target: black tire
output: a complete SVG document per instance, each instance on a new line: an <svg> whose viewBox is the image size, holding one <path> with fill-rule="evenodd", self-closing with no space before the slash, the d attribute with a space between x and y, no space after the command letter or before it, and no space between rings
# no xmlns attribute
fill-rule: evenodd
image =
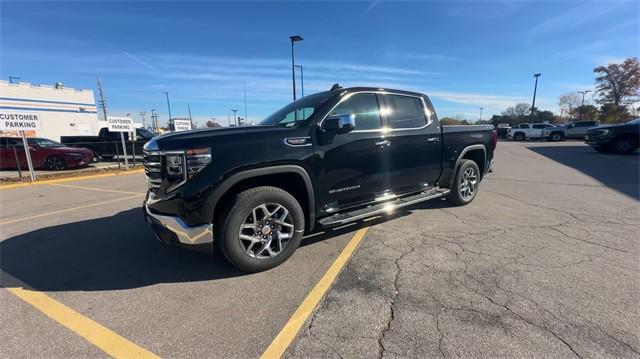
<svg viewBox="0 0 640 359"><path fill-rule="evenodd" d="M554 142L562 141L564 139L564 135L563 134L558 132L555 132L550 134L549 139Z"/></svg>
<svg viewBox="0 0 640 359"><path fill-rule="evenodd" d="M478 166L474 161L466 159L468 160L462 160L462 162L458 168L456 175L450 189L451 191L446 198L449 203L459 206L463 206L472 202L476 195L480 184L481 173ZM475 184L467 183L472 189L471 195L463 191L465 179L469 183L469 179L464 176L470 171L475 174Z"/></svg>
<svg viewBox="0 0 640 359"><path fill-rule="evenodd" d="M611 149L613 153L620 154L630 154L634 152L638 147L638 139L634 139L633 137L626 136L615 139L611 145Z"/></svg>
<svg viewBox="0 0 640 359"><path fill-rule="evenodd" d="M514 141L522 141L526 138L525 137L524 133L520 132L516 132L513 137Z"/></svg>
<svg viewBox="0 0 640 359"><path fill-rule="evenodd" d="M243 272L260 272L278 266L289 258L299 246L302 239L305 227L304 212L297 200L289 193L277 187L262 186L246 190L235 196L232 202L228 204L226 215L217 223L216 238L217 246L232 265ZM266 216L262 210L257 210L264 204L268 211L282 207L289 211L283 220L289 221L280 226L277 221L283 216L283 209L278 216ZM278 248L278 235L286 230L292 236L281 242L280 252L272 256L271 251ZM252 233L245 233L245 237L250 237L254 239L250 241L240 239L241 232L246 230ZM252 242L259 239L262 234L272 235L272 237L264 238L264 242ZM250 225L249 220L253 221L254 227L241 229L242 225ZM270 228L258 229L258 225L273 228L274 233ZM268 249L260 250L268 245ZM252 249L259 246L257 250ZM266 229L270 233L265 233ZM285 227L285 225L294 227ZM268 256L264 255L265 251Z"/></svg>
<svg viewBox="0 0 640 359"><path fill-rule="evenodd" d="M54 171L58 171L66 169L66 164L64 158L60 156L50 156L45 159L44 167L49 170Z"/></svg>

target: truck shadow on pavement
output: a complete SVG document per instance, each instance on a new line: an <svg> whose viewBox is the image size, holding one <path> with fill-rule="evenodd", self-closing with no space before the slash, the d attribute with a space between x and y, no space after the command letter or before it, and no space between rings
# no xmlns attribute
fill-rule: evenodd
<svg viewBox="0 0 640 359"><path fill-rule="evenodd" d="M160 283L191 282L220 279L247 275L228 264L221 253L204 253L177 247L166 246L157 241L141 215L141 208L135 208L118 213L113 216L48 227L12 237L0 242L0 269L31 287L41 291L99 291L137 288ZM312 245L342 235L353 233L364 226L371 226L410 214L409 210L432 207L429 203L410 207L408 210L339 228L314 232L303 239L301 246ZM8 287L17 285L6 280L1 284ZM445 202L441 202L436 207L446 206Z"/></svg>
<svg viewBox="0 0 640 359"><path fill-rule="evenodd" d="M637 200L640 200L640 156L638 151L628 155L622 155L599 153L587 146L533 146L527 148L532 151L562 164L573 168L599 181L603 184L619 192ZM549 176L553 177L552 172Z"/></svg>

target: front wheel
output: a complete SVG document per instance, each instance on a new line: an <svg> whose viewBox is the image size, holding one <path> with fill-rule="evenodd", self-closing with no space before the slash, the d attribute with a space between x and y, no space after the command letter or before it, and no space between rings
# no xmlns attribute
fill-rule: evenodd
<svg viewBox="0 0 640 359"><path fill-rule="evenodd" d="M514 140L517 141L523 141L525 139L525 135L523 133L519 132L520 133L516 133L513 137Z"/></svg>
<svg viewBox="0 0 640 359"><path fill-rule="evenodd" d="M560 141L565 137L560 133L552 133L550 137L551 141L556 142Z"/></svg>
<svg viewBox="0 0 640 359"><path fill-rule="evenodd" d="M300 245L305 228L304 213L300 205L292 195L280 188L268 186L262 186L247 190L237 195L225 217L220 223L218 239L219 247L229 262L235 267L246 272L259 272L278 266L290 257Z"/></svg>
<svg viewBox="0 0 640 359"><path fill-rule="evenodd" d="M475 198L480 182L480 172L476 163L471 160L463 160L462 164L459 167L454 181L451 188L451 191L447 197L447 201L454 205L461 206L469 204Z"/></svg>
<svg viewBox="0 0 640 359"><path fill-rule="evenodd" d="M64 170L66 167L65 159L59 156L50 156L46 158L45 163L45 167L49 170L55 171Z"/></svg>

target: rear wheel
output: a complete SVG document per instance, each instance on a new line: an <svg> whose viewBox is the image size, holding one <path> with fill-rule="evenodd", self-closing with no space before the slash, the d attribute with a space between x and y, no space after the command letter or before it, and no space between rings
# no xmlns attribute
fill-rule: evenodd
<svg viewBox="0 0 640 359"><path fill-rule="evenodd" d="M288 259L299 246L305 228L304 213L300 205L292 195L277 187L263 186L247 190L236 196L228 211L226 216L219 224L220 229L217 241L221 250L229 262L238 269L248 272L257 272L273 268Z"/></svg>
<svg viewBox="0 0 640 359"><path fill-rule="evenodd" d="M451 191L447 197L447 201L455 205L462 206L471 203L476 195L480 181L480 173L479 168L475 162L471 160L463 160L462 164L459 166L453 185L452 183Z"/></svg>
<svg viewBox="0 0 640 359"><path fill-rule="evenodd" d="M46 158L45 163L45 167L49 170L55 171L64 170L66 167L65 159L60 156L50 156Z"/></svg>
<svg viewBox="0 0 640 359"><path fill-rule="evenodd" d="M514 133L513 139L516 141L522 141L526 138L525 137L524 133L520 132L519 132L515 134Z"/></svg>
<svg viewBox="0 0 640 359"><path fill-rule="evenodd" d="M621 154L629 154L635 151L638 147L638 140L631 137L622 137L615 140L612 144L612 149L614 153Z"/></svg>

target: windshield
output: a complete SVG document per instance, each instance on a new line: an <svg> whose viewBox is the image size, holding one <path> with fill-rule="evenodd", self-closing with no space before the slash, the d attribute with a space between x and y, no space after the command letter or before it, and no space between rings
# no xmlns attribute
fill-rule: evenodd
<svg viewBox="0 0 640 359"><path fill-rule="evenodd" d="M138 132L138 136L140 136L146 139L151 139L156 136L153 133L146 129L142 128L138 128L137 130Z"/></svg>
<svg viewBox="0 0 640 359"><path fill-rule="evenodd" d="M28 144L37 146L45 148L49 148L64 147L64 145L58 142L47 139L41 138L28 138L27 140Z"/></svg>
<svg viewBox="0 0 640 359"><path fill-rule="evenodd" d="M321 106L333 95L331 92L324 92L308 96L307 96L289 104L261 121L257 124L262 125L273 125L292 126L299 122L309 119L315 112Z"/></svg>

